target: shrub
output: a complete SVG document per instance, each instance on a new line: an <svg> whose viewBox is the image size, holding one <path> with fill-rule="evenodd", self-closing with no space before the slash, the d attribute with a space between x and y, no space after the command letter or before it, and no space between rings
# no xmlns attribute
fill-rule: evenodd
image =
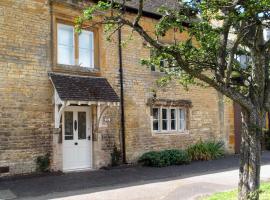
<svg viewBox="0 0 270 200"><path fill-rule="evenodd" d="M217 141L208 141L204 142L200 140L200 141L195 144L188 147L187 151L189 155L192 160L210 160L217 159L223 157L225 153L224 148L224 143L221 141L215 142Z"/></svg>
<svg viewBox="0 0 270 200"><path fill-rule="evenodd" d="M117 149L117 148L114 144L113 152L111 154L111 165L114 166L118 166L120 163L121 155L121 151Z"/></svg>
<svg viewBox="0 0 270 200"><path fill-rule="evenodd" d="M158 167L163 167L171 165L177 165L186 164L190 163L190 159L187 152L185 151L174 149L170 149L172 150L154 151L153 151L145 153L140 157L138 162L145 166Z"/></svg>
<svg viewBox="0 0 270 200"><path fill-rule="evenodd" d="M50 163L50 155L48 152L46 155L37 157L36 161L37 167L37 171L40 172L47 172L49 171Z"/></svg>

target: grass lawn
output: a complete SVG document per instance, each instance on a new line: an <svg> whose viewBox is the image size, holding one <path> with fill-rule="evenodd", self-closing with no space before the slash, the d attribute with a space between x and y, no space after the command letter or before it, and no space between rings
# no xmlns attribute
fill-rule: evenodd
<svg viewBox="0 0 270 200"><path fill-rule="evenodd" d="M234 191L224 192L217 193L211 196L202 199L205 200L236 200L237 198L237 190L232 190ZM262 183L261 186L260 200L270 200L270 183Z"/></svg>

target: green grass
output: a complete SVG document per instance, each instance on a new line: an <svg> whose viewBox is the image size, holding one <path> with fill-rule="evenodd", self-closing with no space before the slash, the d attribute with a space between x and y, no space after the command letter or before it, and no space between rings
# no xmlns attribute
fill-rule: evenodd
<svg viewBox="0 0 270 200"><path fill-rule="evenodd" d="M203 198L203 200L237 200L237 190L232 190L234 191L223 192L217 193L211 196ZM270 200L270 183L263 183L260 188L261 191L260 196L260 200Z"/></svg>

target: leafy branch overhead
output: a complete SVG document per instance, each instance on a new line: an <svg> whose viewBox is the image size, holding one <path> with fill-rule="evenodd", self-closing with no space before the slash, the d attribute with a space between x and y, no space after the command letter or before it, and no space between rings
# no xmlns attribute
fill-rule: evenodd
<svg viewBox="0 0 270 200"><path fill-rule="evenodd" d="M152 33L146 31L141 22L143 17L144 4L145 0L139 0L137 15L132 17L126 11L126 4L129 0L117 1L111 1L100 1L96 4L85 9L81 17L77 18L77 32L83 27L85 21L91 21L97 16L103 16L100 21L94 23L105 25L107 32L115 33L120 27L127 26L137 33L149 44L150 48L155 50L155 56L148 60L143 62L143 64L157 64L161 60L167 60L167 65L161 66L169 79L174 78L181 79L183 84L191 84L198 80L209 85L238 103L247 110L251 110L255 107L259 107L260 110L270 110L270 90L269 65L270 41L266 41L264 35L264 29L270 27L270 0L202 0L178 1L179 6L174 8L162 7L157 10L161 17L157 22ZM184 40L176 40L171 43L166 43L162 42L162 38L171 30L176 34L187 33L188 37Z"/></svg>

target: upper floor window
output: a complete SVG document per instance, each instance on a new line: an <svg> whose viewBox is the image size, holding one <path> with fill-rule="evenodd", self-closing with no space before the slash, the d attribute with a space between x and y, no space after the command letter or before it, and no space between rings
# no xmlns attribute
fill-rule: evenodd
<svg viewBox="0 0 270 200"><path fill-rule="evenodd" d="M263 32L264 32L264 40L267 41L270 39L270 28L265 28Z"/></svg>
<svg viewBox="0 0 270 200"><path fill-rule="evenodd" d="M156 108L152 108L152 130L157 133L161 133L180 132L184 132L186 129L187 125L186 113L186 109L184 108L174 108L158 107L154 107Z"/></svg>
<svg viewBox="0 0 270 200"><path fill-rule="evenodd" d="M94 34L92 31L84 30L79 34L75 33L74 28L73 26L61 24L58 24L57 29L57 63L59 64L70 65L78 65L82 67L93 68L94 68Z"/></svg>
<svg viewBox="0 0 270 200"><path fill-rule="evenodd" d="M162 59L160 59L158 64L152 64L150 67L151 71L156 72L164 72L164 68L167 67L168 64L166 60ZM152 58L156 56L156 52L152 49L150 51L150 58Z"/></svg>
<svg viewBox="0 0 270 200"><path fill-rule="evenodd" d="M236 59L239 63L241 68L245 68L249 65L250 61L250 56L246 55L242 54L244 55L236 55Z"/></svg>

